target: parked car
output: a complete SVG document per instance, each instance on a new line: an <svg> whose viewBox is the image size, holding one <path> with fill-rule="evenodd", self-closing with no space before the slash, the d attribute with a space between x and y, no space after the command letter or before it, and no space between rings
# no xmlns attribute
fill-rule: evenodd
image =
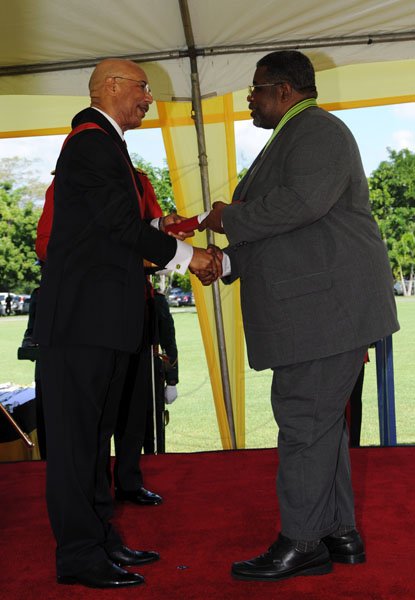
<svg viewBox="0 0 415 600"><path fill-rule="evenodd" d="M16 314L28 314L29 310L29 306L30 296L25 294L23 295L18 295L14 294L12 304L12 311Z"/></svg>
<svg viewBox="0 0 415 600"><path fill-rule="evenodd" d="M4 316L6 313L6 305L5 301L6 297L8 294L7 292L3 293L0 293L0 316Z"/></svg>
<svg viewBox="0 0 415 600"><path fill-rule="evenodd" d="M179 306L192 306L195 304L193 292L191 291L183 291L179 296L178 300L179 304Z"/></svg>
<svg viewBox="0 0 415 600"><path fill-rule="evenodd" d="M179 306L179 300L180 296L183 292L184 291L180 288L176 287L175 288L171 288L167 296L167 299L169 306Z"/></svg>
<svg viewBox="0 0 415 600"><path fill-rule="evenodd" d="M24 299L23 308L23 314L28 314L29 312L30 307L31 295L25 295Z"/></svg>
<svg viewBox="0 0 415 600"><path fill-rule="evenodd" d="M397 295L403 295L403 289L402 282L400 281L396 281L394 284L394 294Z"/></svg>
<svg viewBox="0 0 415 600"><path fill-rule="evenodd" d="M403 281L399 280L394 283L394 294L397 295L402 296L404 292L402 282ZM412 285L411 294L414 295L415 293L415 285ZM409 280L405 280L405 286L407 290L409 285Z"/></svg>

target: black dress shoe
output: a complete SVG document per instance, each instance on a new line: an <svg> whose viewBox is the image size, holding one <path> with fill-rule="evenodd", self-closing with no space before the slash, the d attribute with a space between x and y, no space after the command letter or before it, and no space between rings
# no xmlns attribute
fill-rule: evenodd
<svg viewBox="0 0 415 600"><path fill-rule="evenodd" d="M132 586L138 585L144 583L144 577L136 573L131 573L119 567L109 560L104 559L89 569L78 574L74 575L57 575L57 582L60 584L70 584L68 585L79 584L87 587L96 588L108 588Z"/></svg>
<svg viewBox="0 0 415 600"><path fill-rule="evenodd" d="M119 566L131 566L149 563L159 560L160 557L158 553L154 551L149 551L133 550L125 546L121 546L114 551L107 552L109 557L112 562Z"/></svg>
<svg viewBox="0 0 415 600"><path fill-rule="evenodd" d="M132 491L126 491L119 488L115 488L115 496L116 500L127 501L140 505L157 505L162 504L163 500L161 496L148 490L143 487L141 487L136 490Z"/></svg>
<svg viewBox="0 0 415 600"><path fill-rule="evenodd" d="M354 529L340 536L333 535L325 536L322 540L329 550L331 560L334 562L352 564L364 563L366 560L364 545L362 540L357 530Z"/></svg>
<svg viewBox="0 0 415 600"><path fill-rule="evenodd" d="M295 545L293 541L286 537L280 534L278 540L270 547L266 553L252 559L246 561L233 563L231 572L234 578L245 580L274 581L286 578L304 575L319 575L331 572L332 568L329 553L325 545L321 541L315 550L303 553L295 549Z"/></svg>

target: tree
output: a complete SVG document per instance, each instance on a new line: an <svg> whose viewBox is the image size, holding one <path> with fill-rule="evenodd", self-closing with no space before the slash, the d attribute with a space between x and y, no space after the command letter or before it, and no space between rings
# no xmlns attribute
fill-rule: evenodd
<svg viewBox="0 0 415 600"><path fill-rule="evenodd" d="M144 171L152 184L156 194L157 199L162 209L164 215L176 211L176 206L168 167L154 167L139 156L133 153L132 157L132 161L135 166Z"/></svg>
<svg viewBox="0 0 415 600"><path fill-rule="evenodd" d="M415 235L411 232L405 232L399 240L394 240L389 254L393 262L396 266L397 272L402 283L403 294L407 296L411 295L414 284L414 267L415 245Z"/></svg>
<svg viewBox="0 0 415 600"><path fill-rule="evenodd" d="M405 296L410 294L414 279L415 251L415 154L406 148L400 151L388 149L389 160L381 162L368 179L373 214L378 223L383 238L387 247L394 275L401 279ZM405 286L405 280L410 282Z"/></svg>
<svg viewBox="0 0 415 600"><path fill-rule="evenodd" d="M11 184L4 183L0 185L0 290L17 293L31 293L34 287L38 285L40 270L36 264L36 256L34 248L37 224L40 214L40 209L35 207L31 201L22 202L22 195L20 190L13 191Z"/></svg>
<svg viewBox="0 0 415 600"><path fill-rule="evenodd" d="M248 169L249 168L245 167L237 174L238 180L238 182L245 176L248 171Z"/></svg>
<svg viewBox="0 0 415 600"><path fill-rule="evenodd" d="M33 160L16 156L0 159L0 181L7 184L11 190L19 192L20 198L19 202L23 204L30 201L37 205L43 205L46 188L50 184L39 181L38 174L36 167L37 159Z"/></svg>

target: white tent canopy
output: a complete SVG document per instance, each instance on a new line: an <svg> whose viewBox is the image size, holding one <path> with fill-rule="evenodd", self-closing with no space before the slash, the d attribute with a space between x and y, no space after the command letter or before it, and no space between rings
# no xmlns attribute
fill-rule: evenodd
<svg viewBox="0 0 415 600"><path fill-rule="evenodd" d="M161 127L177 206L182 215L190 216L210 207L210 189L220 198L229 200L237 179L234 131L234 120L249 118L246 101L246 88L251 83L256 61L267 52L280 49L300 49L310 57L316 69L320 105L332 109L415 101L415 29L413 0L298 0L290 3L278 0L169 0L15 0L0 4L0 137L63 133L68 131L73 114L88 105L87 84L92 69L102 57L125 57L139 62L147 73L155 99L142 127ZM214 284L212 293L193 282L223 447L244 446L244 353L238 287L225 290ZM206 245L206 234L196 234L196 245Z"/></svg>
<svg viewBox="0 0 415 600"><path fill-rule="evenodd" d="M78 95L84 88L85 77L81 66L92 67L99 57L128 56L143 62L155 59L164 78L155 65L150 67L156 100L191 99L191 91L185 34L178 1L172 0L153 0L149 3L135 0L35 0L16 0L2 4L0 24L1 36L0 93ZM415 21L413 0L334 0L328 3L317 0L300 0L294 2L231 0L189 0L188 5L196 52L198 57L201 96L218 95L245 88L250 81L254 62L270 48L304 48L312 55L316 70L321 71L352 64L414 59ZM13 73L37 73L13 78ZM53 76L39 74L43 70L53 71ZM81 68L68 72L70 65Z"/></svg>
<svg viewBox="0 0 415 600"><path fill-rule="evenodd" d="M345 102L372 103L374 98L383 103L413 100L415 91L415 21L413 0L331 0L300 0L292 3L272 0L188 0L188 15L193 37L202 98L245 89L251 81L255 62L271 49L302 48L311 58L319 75L320 101L331 104ZM175 0L118 0L15 0L0 4L0 86L1 104L0 131L13 135L23 132L67 126L72 105L77 110L81 98L87 94L86 84L93 66L102 57L125 56L143 63L150 80L155 99L164 101L190 99L192 95L189 56L180 2ZM11 118L7 108L18 115L21 125Z"/></svg>

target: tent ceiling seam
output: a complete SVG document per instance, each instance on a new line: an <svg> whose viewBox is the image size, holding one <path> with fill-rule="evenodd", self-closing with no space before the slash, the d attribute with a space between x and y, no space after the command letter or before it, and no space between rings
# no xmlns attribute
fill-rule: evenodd
<svg viewBox="0 0 415 600"><path fill-rule="evenodd" d="M406 32L392 33L370 34L294 40L283 40L270 43L205 47L190 47L184 50L176 50L137 54L121 55L117 58L129 59L141 63L145 62L160 61L194 57L207 57L217 55L262 52L285 49L308 49L326 47L354 45L367 45L383 43L408 42L415 40L415 30L405 31ZM71 70L95 67L97 63L109 57L105 56L92 59L83 59L77 60L3 66L0 67L0 76L6 76L41 73L66 70Z"/></svg>

